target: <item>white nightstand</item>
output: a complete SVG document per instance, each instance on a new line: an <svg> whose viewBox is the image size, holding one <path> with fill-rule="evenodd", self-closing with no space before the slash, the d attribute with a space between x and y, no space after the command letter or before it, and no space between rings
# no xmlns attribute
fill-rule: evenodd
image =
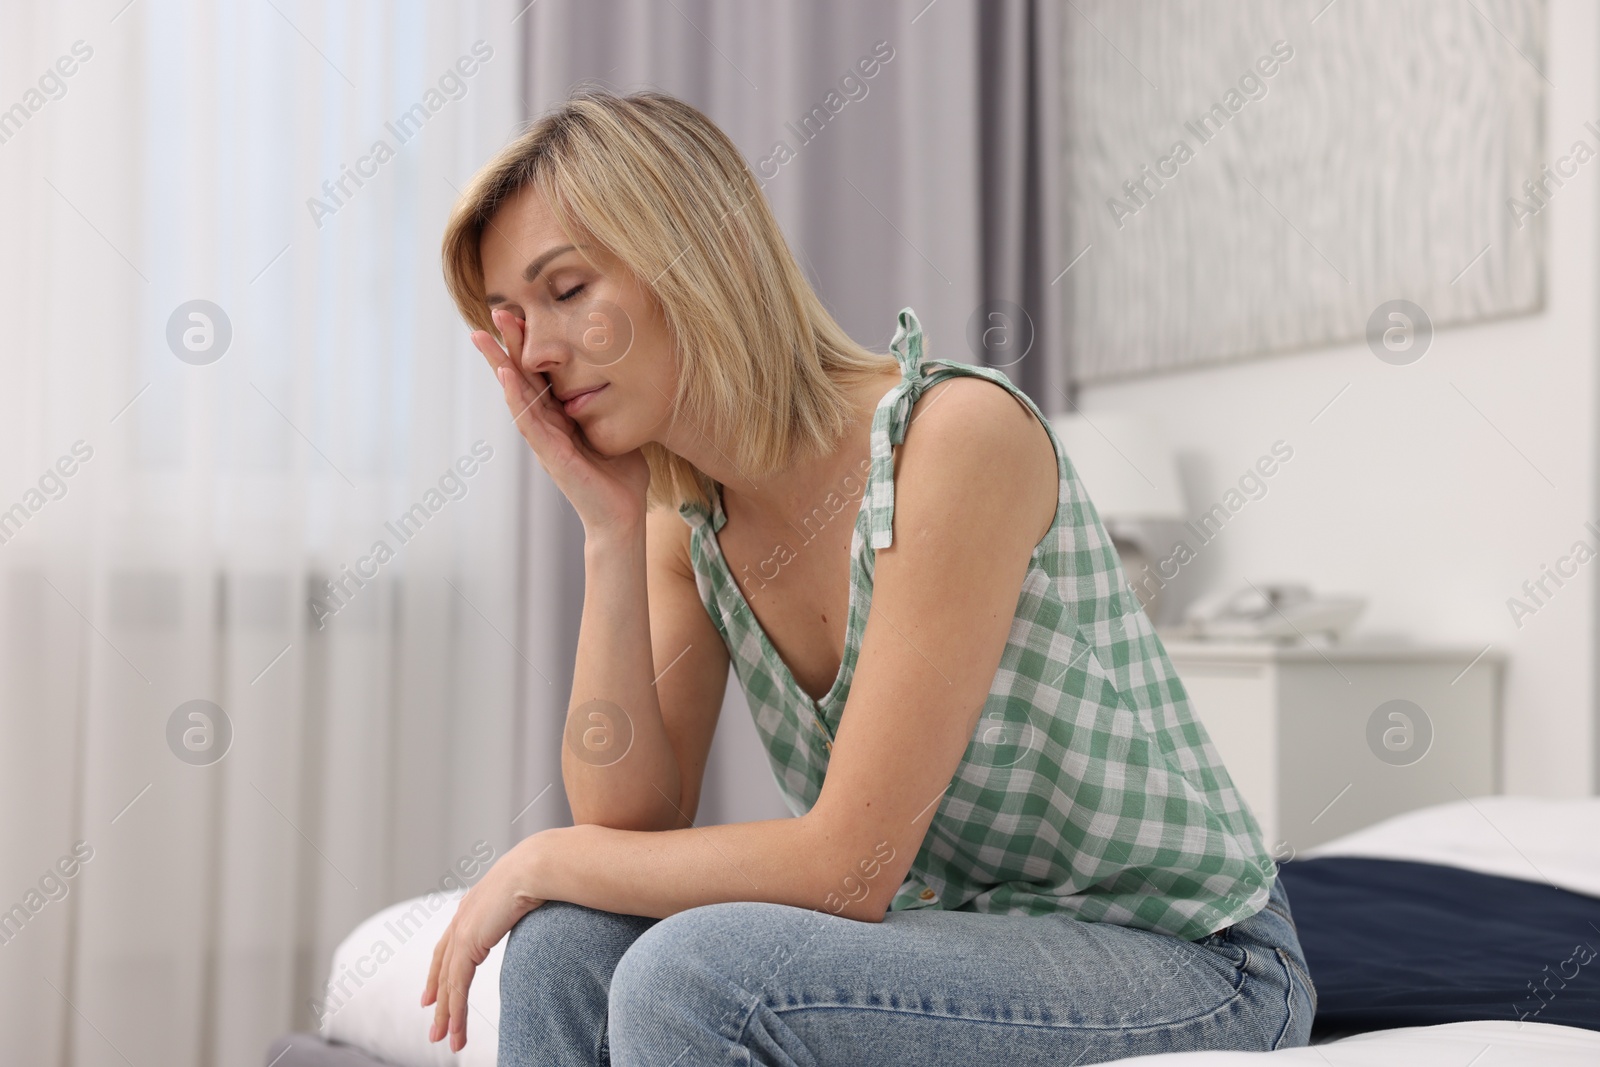
<svg viewBox="0 0 1600 1067"><path fill-rule="evenodd" d="M1200 718L1235 784L1256 815L1268 846L1279 858L1408 810L1501 791L1499 706L1503 658L1498 652L1459 647L1347 644L1326 648L1162 639Z"/></svg>

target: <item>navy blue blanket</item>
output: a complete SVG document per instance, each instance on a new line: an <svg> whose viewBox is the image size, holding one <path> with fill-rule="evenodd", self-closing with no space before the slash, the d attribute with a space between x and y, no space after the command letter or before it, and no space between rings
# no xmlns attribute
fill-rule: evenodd
<svg viewBox="0 0 1600 1067"><path fill-rule="evenodd" d="M1319 1000L1312 1039L1370 1030L1484 1019L1524 1020L1600 1029L1600 900L1537 882L1498 877L1430 863L1347 857L1324 857L1285 861L1279 870ZM1574 842L1574 848L1596 847L1596 842Z"/></svg>

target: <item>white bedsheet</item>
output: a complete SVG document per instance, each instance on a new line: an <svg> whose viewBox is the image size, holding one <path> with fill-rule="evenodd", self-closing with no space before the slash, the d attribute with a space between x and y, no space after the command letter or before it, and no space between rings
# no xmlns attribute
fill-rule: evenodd
<svg viewBox="0 0 1600 1067"><path fill-rule="evenodd" d="M434 946L448 924L460 895L435 899L436 909L428 915L424 896L393 905L359 925L335 951L322 1036L355 1046L401 1067L495 1067L499 1010L498 981L504 942L493 949L471 985L468 1045L459 1055L426 1040L433 1011L418 1004ZM1402 859L1445 864L1497 875L1547 883L1600 898L1600 798L1561 800L1514 796L1473 798L1410 812L1299 853L1301 858L1341 855ZM1303 1048L1266 1053L1186 1052L1113 1061L1138 1067L1377 1067L1569 1067L1600 1067L1600 1032L1553 1024L1488 1020L1371 1032ZM402 926L401 917L408 913L421 920L419 925Z"/></svg>
<svg viewBox="0 0 1600 1067"><path fill-rule="evenodd" d="M1600 897L1600 797L1553 799L1525 796L1488 796L1453 802L1406 813L1301 852L1299 857L1360 856L1437 863L1505 877L1548 883L1574 892Z"/></svg>
<svg viewBox="0 0 1600 1067"><path fill-rule="evenodd" d="M1593 1067L1600 1062L1600 1031L1543 1023L1487 1020L1374 1031L1320 1044L1271 1052L1187 1052L1128 1058L1107 1062L1130 1067L1356 1067L1496 1067Z"/></svg>

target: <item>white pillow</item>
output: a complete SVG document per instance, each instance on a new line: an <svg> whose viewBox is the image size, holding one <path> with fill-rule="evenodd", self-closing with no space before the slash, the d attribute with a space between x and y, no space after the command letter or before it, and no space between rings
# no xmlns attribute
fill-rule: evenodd
<svg viewBox="0 0 1600 1067"><path fill-rule="evenodd" d="M402 1067L495 1067L498 1047L499 977L506 939L502 938L477 971L468 993L467 1043L460 1053L450 1052L448 1037L434 1044L427 1040L435 1009L419 1005L436 944L450 922L463 893L433 893L387 907L358 926L335 950L322 1006L321 1035L328 1040L342 1042Z"/></svg>

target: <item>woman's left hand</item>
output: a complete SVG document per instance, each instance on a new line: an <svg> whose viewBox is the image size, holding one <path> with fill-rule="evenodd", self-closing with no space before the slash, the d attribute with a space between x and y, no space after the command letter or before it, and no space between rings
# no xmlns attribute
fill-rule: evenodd
<svg viewBox="0 0 1600 1067"><path fill-rule="evenodd" d="M428 1040L436 1042L449 1033L451 1051L460 1051L466 1043L467 992L477 969L492 949L525 914L546 902L531 895L533 860L539 834L526 838L502 856L461 899L453 918L435 948L421 1002L422 1006L437 1005Z"/></svg>

